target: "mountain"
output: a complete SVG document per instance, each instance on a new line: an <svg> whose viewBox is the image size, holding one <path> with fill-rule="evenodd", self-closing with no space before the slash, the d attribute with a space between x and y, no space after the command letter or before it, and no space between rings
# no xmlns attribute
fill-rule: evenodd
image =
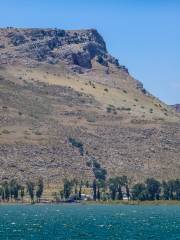
<svg viewBox="0 0 180 240"><path fill-rule="evenodd" d="M180 113L180 104L174 104L176 105L171 105L176 111L176 112Z"/></svg>
<svg viewBox="0 0 180 240"><path fill-rule="evenodd" d="M92 159L96 159L108 171L108 175L125 174L133 180L141 180L149 176L153 176L159 179L165 179L179 177L180 173L179 155L180 151L180 119L179 114L151 94L144 88L142 83L131 76L127 68L119 63L117 59L108 53L105 42L99 33L95 29L67 31L56 29L24 29L8 28L0 30L0 151L1 179L16 177L23 181L29 178L35 178L41 175L51 189L56 188L64 177L79 177L91 180L93 176L91 168L87 166L87 162Z"/></svg>

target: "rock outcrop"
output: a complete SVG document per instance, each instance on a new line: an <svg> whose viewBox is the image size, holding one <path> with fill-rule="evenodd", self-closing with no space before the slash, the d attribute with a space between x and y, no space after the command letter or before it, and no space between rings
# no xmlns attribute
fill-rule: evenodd
<svg viewBox="0 0 180 240"><path fill-rule="evenodd" d="M180 113L180 104L174 104L176 105L171 105L176 111L176 112Z"/></svg>
<svg viewBox="0 0 180 240"><path fill-rule="evenodd" d="M15 62L23 60L30 64L34 62L34 61L43 62L54 64L58 63L59 61L63 61L73 69L79 72L83 72L88 69L92 69L92 61L94 60L100 64L107 67L110 64L114 65L119 68L128 73L128 71L126 67L120 65L117 59L113 57L107 52L106 45L102 37L96 30L92 29L88 30L68 31L56 29L19 29L9 28L7 29L0 29L0 49L3 49L3 51L0 50L0 64L3 63Z"/></svg>

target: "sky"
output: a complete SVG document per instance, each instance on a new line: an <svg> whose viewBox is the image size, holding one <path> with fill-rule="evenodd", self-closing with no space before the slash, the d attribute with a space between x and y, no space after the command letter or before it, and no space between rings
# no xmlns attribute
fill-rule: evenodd
<svg viewBox="0 0 180 240"><path fill-rule="evenodd" d="M0 27L5 27L9 26L18 27L45 27L65 29L85 29L94 28L98 30L106 42L108 50L112 55L119 59L120 64L124 65L128 68L131 75L142 82L147 90L168 104L180 103L180 0L61 0L1 0L0 7Z"/></svg>

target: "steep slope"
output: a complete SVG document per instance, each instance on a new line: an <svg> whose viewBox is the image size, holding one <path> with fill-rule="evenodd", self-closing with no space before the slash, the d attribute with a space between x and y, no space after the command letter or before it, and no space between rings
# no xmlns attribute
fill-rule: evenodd
<svg viewBox="0 0 180 240"><path fill-rule="evenodd" d="M108 175L126 174L133 179L140 179L149 176L154 176L161 179L179 176L180 172L179 154L180 150L180 119L178 113L146 91L141 83L129 75L127 68L119 64L117 60L108 53L103 39L96 30L67 31L55 29L0 29L0 150L1 178L17 177L24 181L28 178L35 177L42 175L49 184L56 184L66 176L87 178L92 179L92 170L85 165L90 158L96 158L108 171ZM78 143L84 148L78 148Z"/></svg>

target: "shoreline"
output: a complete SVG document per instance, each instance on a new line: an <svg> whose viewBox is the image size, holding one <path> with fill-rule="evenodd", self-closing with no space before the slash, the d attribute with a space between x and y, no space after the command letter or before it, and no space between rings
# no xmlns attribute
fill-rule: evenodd
<svg viewBox="0 0 180 240"><path fill-rule="evenodd" d="M180 201L176 200L166 200L142 201L132 201L134 200L126 201L120 201L116 200L118 201L86 201L68 202L57 202L37 203L32 204L28 202L0 202L0 206L21 205L59 205L77 205L75 204L82 205L118 205L135 206L148 206L152 205L156 206L161 205L180 205Z"/></svg>
<svg viewBox="0 0 180 240"><path fill-rule="evenodd" d="M108 205L124 205L128 206L127 205L131 206L136 205L143 206L148 205L146 206L151 205L180 205L180 201L176 200L160 200L156 201L158 200L150 201L137 201L133 200L127 201L120 201L116 200L118 201L103 201L97 202L91 201L87 201L84 203L82 204L89 204L90 206L90 204L94 205L92 204L99 205L97 204Z"/></svg>

